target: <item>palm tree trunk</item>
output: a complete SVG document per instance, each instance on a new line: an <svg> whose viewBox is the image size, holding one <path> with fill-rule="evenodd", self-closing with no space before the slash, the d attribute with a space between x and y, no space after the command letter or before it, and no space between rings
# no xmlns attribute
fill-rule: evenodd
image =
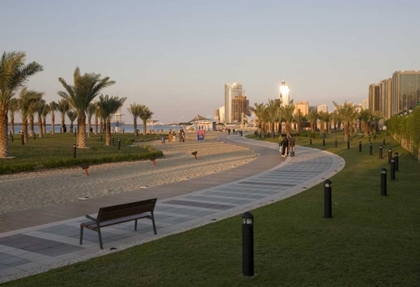
<svg viewBox="0 0 420 287"><path fill-rule="evenodd" d="M43 116L42 121L43 129L43 133L46 134L47 133L46 130L46 118L47 117Z"/></svg>
<svg viewBox="0 0 420 287"><path fill-rule="evenodd" d="M24 120L22 120L22 131L24 135L24 143L27 143L28 141L28 120L26 119Z"/></svg>
<svg viewBox="0 0 420 287"><path fill-rule="evenodd" d="M34 117L35 116L31 115L29 117L29 127L30 131L29 132L29 136L31 136L31 138L34 134Z"/></svg>
<svg viewBox="0 0 420 287"><path fill-rule="evenodd" d="M65 119L65 115L64 114L60 115L62 116L61 123L61 133L64 133Z"/></svg>
<svg viewBox="0 0 420 287"><path fill-rule="evenodd" d="M137 136L138 136L137 125L137 118L135 118L134 121L133 125L134 123L134 135Z"/></svg>
<svg viewBox="0 0 420 287"><path fill-rule="evenodd" d="M52 109L51 114L52 128L52 132L50 133L55 134L55 114L53 110Z"/></svg>
<svg viewBox="0 0 420 287"><path fill-rule="evenodd" d="M5 110L3 106L0 109L0 158L5 158L9 157L8 137L7 133L8 127L8 123L7 110Z"/></svg>
<svg viewBox="0 0 420 287"><path fill-rule="evenodd" d="M145 120L143 120L143 134L145 137L147 130L147 121Z"/></svg>
<svg viewBox="0 0 420 287"><path fill-rule="evenodd" d="M43 136L42 120L42 119L39 115L38 117L38 128L39 138L42 138Z"/></svg>
<svg viewBox="0 0 420 287"><path fill-rule="evenodd" d="M344 124L344 139L346 142L349 138L349 124L350 123L346 122Z"/></svg>
<svg viewBox="0 0 420 287"><path fill-rule="evenodd" d="M14 114L12 113L10 117L10 130L11 134L15 135L14 134L14 130L15 126L14 121Z"/></svg>
<svg viewBox="0 0 420 287"><path fill-rule="evenodd" d="M95 113L95 134L98 134L98 124L99 122L98 117Z"/></svg>
<svg viewBox="0 0 420 287"><path fill-rule="evenodd" d="M105 145L107 146L111 145L111 123L110 119L108 119L105 124L106 126L105 130L106 132L106 136Z"/></svg>
<svg viewBox="0 0 420 287"><path fill-rule="evenodd" d="M78 126L77 124L78 132L78 147L81 148L85 148L87 147L86 142L86 117L83 113L79 116L78 117Z"/></svg>

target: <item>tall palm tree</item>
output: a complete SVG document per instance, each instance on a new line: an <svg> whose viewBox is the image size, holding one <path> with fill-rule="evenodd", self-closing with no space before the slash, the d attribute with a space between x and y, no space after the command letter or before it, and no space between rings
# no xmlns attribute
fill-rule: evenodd
<svg viewBox="0 0 420 287"><path fill-rule="evenodd" d="M137 121L138 116L139 118L141 105L134 103L133 104L132 103L128 109L127 109L130 114L132 114L133 118L134 134L136 136L138 136Z"/></svg>
<svg viewBox="0 0 420 287"><path fill-rule="evenodd" d="M18 113L19 107L19 102L17 98L12 98L9 103L9 107L10 125L10 133L13 134L14 134L14 127L15 125L14 120L14 116L17 111Z"/></svg>
<svg viewBox="0 0 420 287"><path fill-rule="evenodd" d="M98 106L100 110L101 114L101 116L104 120L106 123L106 138L105 145L111 145L111 115L116 112L117 112L120 107L122 106L126 99L125 97L121 98L113 96L109 97L108 95L100 95L99 97Z"/></svg>
<svg viewBox="0 0 420 287"><path fill-rule="evenodd" d="M143 135L146 135L147 129L146 131L147 125L147 121L152 118L153 114L154 114L148 107L144 105L140 105L140 109L139 118L142 120L143 124Z"/></svg>
<svg viewBox="0 0 420 287"><path fill-rule="evenodd" d="M73 131L73 124L76 119L78 116L76 111L70 110L68 112L67 110L67 115L70 121L70 123L69 132L72 133Z"/></svg>
<svg viewBox="0 0 420 287"><path fill-rule="evenodd" d="M36 101L31 102L31 103L29 106L28 112L29 126L29 136L34 136L35 133L34 128L34 124L35 114L39 113L38 112L38 108L41 103L42 97L44 93L38 93L38 100ZM39 131L40 134L43 131Z"/></svg>
<svg viewBox="0 0 420 287"><path fill-rule="evenodd" d="M8 129L8 114L9 104L16 91L23 86L30 77L43 70L42 66L35 62L25 65L26 54L23 52L4 52L0 60L0 158L9 158L8 135L7 133Z"/></svg>
<svg viewBox="0 0 420 287"><path fill-rule="evenodd" d="M357 114L354 105L351 103L347 103L347 101L345 101L343 105L340 105L333 101L333 103L337 109L338 115L342 122L343 122L344 128L344 139L346 142L349 138L349 129L350 125L354 120L355 119Z"/></svg>
<svg viewBox="0 0 420 287"><path fill-rule="evenodd" d="M97 103L90 103L88 107L86 112L87 116L88 124L88 137L90 137L91 133L91 121L92 117L95 113L97 108Z"/></svg>
<svg viewBox="0 0 420 287"><path fill-rule="evenodd" d="M45 105L42 111L41 116L42 114L42 119L43 133L46 134L46 118L48 114L49 114L51 110L50 109L50 105L46 104Z"/></svg>
<svg viewBox="0 0 420 287"><path fill-rule="evenodd" d="M372 114L370 110L369 109L365 109L360 112L360 120L363 132L364 132L364 136L369 136L369 130L372 117Z"/></svg>
<svg viewBox="0 0 420 287"><path fill-rule="evenodd" d="M86 148L86 111L89 105L100 92L101 90L114 84L115 84L115 81L111 81L109 77L101 78L101 75L93 73L81 75L79 67L77 67L74 72L73 77L73 86L66 83L66 82L63 78L59 78L59 82L62 84L66 91L61 91L57 93L63 98L66 99L78 114L78 120L77 124L78 128L78 135L77 139L79 148Z"/></svg>
<svg viewBox="0 0 420 287"><path fill-rule="evenodd" d="M58 106L56 102L55 101L51 101L49 105L49 107L51 115L52 132L50 133L55 134L55 111L59 110L58 109Z"/></svg>
<svg viewBox="0 0 420 287"><path fill-rule="evenodd" d="M313 109L310 109L308 114L307 116L308 120L310 123L311 127L311 131L314 132L316 131L316 126L318 118L318 114L315 108L311 108Z"/></svg>
<svg viewBox="0 0 420 287"><path fill-rule="evenodd" d="M65 118L66 114L69 110L69 108L70 108L67 100L63 99L62 99L58 102L57 106L57 110L60 112L61 116L61 133L64 133L65 122Z"/></svg>
<svg viewBox="0 0 420 287"><path fill-rule="evenodd" d="M301 110L299 110L295 112L293 116L293 122L297 123L296 124L296 128L297 132L301 132L302 127L301 124L303 120L303 114Z"/></svg>
<svg viewBox="0 0 420 287"><path fill-rule="evenodd" d="M39 138L43 138L43 134L44 134L42 118L43 110L45 108L46 104L45 100L41 99L38 103L37 101L36 110L38 117L38 128Z"/></svg>
<svg viewBox="0 0 420 287"><path fill-rule="evenodd" d="M319 112L318 113L318 118L320 122L320 132L323 133L324 133L325 129L325 124L327 123L329 116L329 114L327 112L321 111ZM328 129L327 130L328 132Z"/></svg>
<svg viewBox="0 0 420 287"><path fill-rule="evenodd" d="M372 120L374 124L374 134L376 135L379 129L379 122L383 117L382 113L378 111L374 111L376 112L373 112L372 116Z"/></svg>
<svg viewBox="0 0 420 287"><path fill-rule="evenodd" d="M262 131L263 133L264 125L264 119L265 107L264 103L254 103L254 107L249 107L250 111L254 113L257 119L257 124L258 132L261 136Z"/></svg>
<svg viewBox="0 0 420 287"><path fill-rule="evenodd" d="M274 134L275 126L276 122L279 121L279 114L278 110L280 109L280 101L271 99L268 99L268 102L266 106L267 115L268 125L269 123L269 128L271 132L273 138L274 138Z"/></svg>
<svg viewBox="0 0 420 287"><path fill-rule="evenodd" d="M289 134L290 134L291 130L291 124L293 120L293 115L295 108L296 107L292 104L289 104L282 107L283 114L283 118L286 124L286 133Z"/></svg>
<svg viewBox="0 0 420 287"><path fill-rule="evenodd" d="M28 140L28 119L30 107L35 103L39 101L40 97L39 93L35 92L36 91L29 90L28 91L26 87L21 90L18 101L19 108L19 112L22 120L22 130L24 137L25 144Z"/></svg>

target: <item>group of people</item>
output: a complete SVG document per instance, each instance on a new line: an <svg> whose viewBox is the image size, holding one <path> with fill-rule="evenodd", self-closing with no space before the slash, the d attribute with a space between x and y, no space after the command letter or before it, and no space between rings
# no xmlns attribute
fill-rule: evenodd
<svg viewBox="0 0 420 287"><path fill-rule="evenodd" d="M168 137L168 142L176 142L176 131L174 130L169 130ZM186 136L185 132L182 128L179 132L179 141L181 142L185 142ZM162 144L166 143L165 142L165 138L163 136L162 138Z"/></svg>
<svg viewBox="0 0 420 287"><path fill-rule="evenodd" d="M292 158L295 154L295 139L289 134L287 134L279 143L279 152L281 152L282 156L283 157L287 157L289 154Z"/></svg>

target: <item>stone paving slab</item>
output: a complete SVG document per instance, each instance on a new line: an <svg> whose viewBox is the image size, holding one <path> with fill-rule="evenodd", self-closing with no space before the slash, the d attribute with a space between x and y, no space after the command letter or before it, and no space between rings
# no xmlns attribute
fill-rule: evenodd
<svg viewBox="0 0 420 287"><path fill-rule="evenodd" d="M31 227L0 233L0 283L20 277L45 271L49 269L109 253L111 249L121 250L133 245L163 237L205 224L289 197L321 182L341 170L345 164L343 159L331 153L304 147L296 147L296 157L282 159L278 153L278 144L254 141L238 136L229 136L228 139L240 145L253 146L266 161L271 160L271 166L257 160L242 168L217 175L221 182L210 181L210 175L206 179L209 183L199 185L200 179L171 184L171 188L161 186L160 190L173 190L177 185L184 188L181 194L159 198L155 210L156 224L158 235L154 235L151 222L146 219L138 221L138 230L134 232L134 223L130 222L101 229L105 251L100 251L97 233L88 230L84 231L83 245L79 245L80 223L87 220L84 215L59 221L54 214L60 210L58 206L49 214L40 208L31 222L36 224ZM114 198L100 199L96 201L84 201L82 205L92 207L88 210L96 211L107 202L115 204ZM79 213L85 209L77 205L65 204L65 216L71 216L73 206ZM133 190L132 195L121 194L118 201L123 202L140 199ZM253 167L250 173L248 167ZM50 221L51 217L56 221Z"/></svg>

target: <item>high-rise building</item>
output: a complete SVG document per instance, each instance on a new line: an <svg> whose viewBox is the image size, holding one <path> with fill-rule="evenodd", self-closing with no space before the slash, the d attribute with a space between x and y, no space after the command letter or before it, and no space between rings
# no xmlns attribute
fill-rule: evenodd
<svg viewBox="0 0 420 287"><path fill-rule="evenodd" d="M410 108L410 107L414 108L420 101L420 71L397 71L393 73L392 78L391 115L394 115L399 113Z"/></svg>
<svg viewBox="0 0 420 287"><path fill-rule="evenodd" d="M294 113L297 113L298 111L302 112L303 116L306 116L308 114L309 110L309 102L307 101L302 101L300 102L296 102L295 107Z"/></svg>
<svg viewBox="0 0 420 287"><path fill-rule="evenodd" d="M234 82L234 83L225 84L225 118L224 123L232 123L234 122L233 117L234 117L233 110L233 99L237 96L243 96L242 88L242 84L238 82Z"/></svg>
<svg viewBox="0 0 420 287"><path fill-rule="evenodd" d="M244 118L244 115L249 115L249 100L247 100L246 96L240 95L242 96L237 96L233 99L232 110L232 122L237 123L242 123Z"/></svg>
<svg viewBox="0 0 420 287"><path fill-rule="evenodd" d="M223 106L222 105L219 109L219 122L220 122L224 123L225 121L225 107Z"/></svg>
<svg viewBox="0 0 420 287"><path fill-rule="evenodd" d="M389 119L391 116L391 107L392 87L392 79L390 78L388 79L382 80L379 85L380 85L379 107L379 110L385 119Z"/></svg>
<svg viewBox="0 0 420 287"><path fill-rule="evenodd" d="M326 104L322 104L317 106L317 111L318 113L322 111L323 112L328 113L328 106Z"/></svg>
<svg viewBox="0 0 420 287"><path fill-rule="evenodd" d="M379 111L379 99L380 95L379 90L379 84L372 84L370 85L369 86L369 91L368 96L369 104L369 108L371 111L372 112Z"/></svg>
<svg viewBox="0 0 420 287"><path fill-rule="evenodd" d="M280 87L280 92L279 96L281 101L281 105L284 106L289 104L290 102L290 88L286 83L285 81L282 81Z"/></svg>

